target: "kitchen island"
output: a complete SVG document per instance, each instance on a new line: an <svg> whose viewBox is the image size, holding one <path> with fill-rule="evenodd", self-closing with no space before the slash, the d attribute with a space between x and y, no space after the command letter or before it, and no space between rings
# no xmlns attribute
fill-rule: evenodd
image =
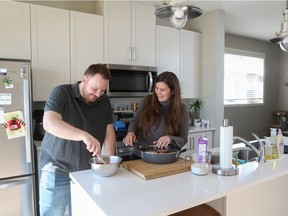
<svg viewBox="0 0 288 216"><path fill-rule="evenodd" d="M167 215L177 212L199 205L203 203L207 203L215 208L224 216L253 216L257 215L266 216L271 215L288 216L288 210L287 200L288 192L288 156L284 155L280 159L261 164L257 162L252 162L241 165L239 169L239 174L235 176L219 176L211 172L205 176L198 176L191 173L190 171L165 177L149 180L144 180L122 167L116 175L106 178L98 177L90 170L75 172L70 174L71 180L72 206L73 216L84 215L132 216Z"/></svg>

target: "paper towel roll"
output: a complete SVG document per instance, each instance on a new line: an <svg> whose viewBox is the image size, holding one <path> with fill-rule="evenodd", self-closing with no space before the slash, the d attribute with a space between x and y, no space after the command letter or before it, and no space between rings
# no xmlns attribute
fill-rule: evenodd
<svg viewBox="0 0 288 216"><path fill-rule="evenodd" d="M233 127L231 126L221 126L220 129L220 168L223 169L228 169L232 168L232 152L233 134Z"/></svg>

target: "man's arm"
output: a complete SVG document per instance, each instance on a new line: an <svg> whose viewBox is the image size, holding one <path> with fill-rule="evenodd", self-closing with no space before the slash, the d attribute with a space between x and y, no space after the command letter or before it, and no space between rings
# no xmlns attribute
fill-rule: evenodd
<svg viewBox="0 0 288 216"><path fill-rule="evenodd" d="M78 141L83 141L86 145L86 149L87 147L88 151L93 152L93 156L100 155L101 151L101 146L98 140L88 133L69 124L63 121L61 116L59 113L52 111L47 111L44 113L43 120L43 126L45 130L46 131L60 138L69 140Z"/></svg>
<svg viewBox="0 0 288 216"><path fill-rule="evenodd" d="M104 144L105 150L105 154L108 155L115 155L116 141L116 137L114 129L113 124L111 124L107 125L107 127L105 137Z"/></svg>

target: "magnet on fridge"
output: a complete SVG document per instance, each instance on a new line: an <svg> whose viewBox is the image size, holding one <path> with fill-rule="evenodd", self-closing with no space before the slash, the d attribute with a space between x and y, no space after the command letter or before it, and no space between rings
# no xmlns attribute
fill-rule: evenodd
<svg viewBox="0 0 288 216"><path fill-rule="evenodd" d="M26 125L23 119L23 112L21 111L16 111L12 112L4 113L4 118L5 122L4 122L3 126L6 130L7 135L8 139L17 138L17 137L26 136L26 129L25 127Z"/></svg>
<svg viewBox="0 0 288 216"><path fill-rule="evenodd" d="M0 107L0 124L4 124L5 121L4 116L4 110L5 108L4 107Z"/></svg>
<svg viewBox="0 0 288 216"><path fill-rule="evenodd" d="M7 89L9 88L13 88L13 82L11 78L5 77L3 80L4 87Z"/></svg>
<svg viewBox="0 0 288 216"><path fill-rule="evenodd" d="M5 68L0 68L0 75L7 75L7 69Z"/></svg>

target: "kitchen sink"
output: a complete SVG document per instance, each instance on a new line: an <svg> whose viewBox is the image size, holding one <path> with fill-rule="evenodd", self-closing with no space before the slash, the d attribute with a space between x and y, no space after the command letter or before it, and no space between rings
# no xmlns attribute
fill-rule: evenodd
<svg viewBox="0 0 288 216"><path fill-rule="evenodd" d="M238 165L240 165L243 163L254 161L258 161L258 159L259 159L257 155L254 151L247 147L243 147L239 148L233 149L232 159L233 157L235 159L237 156L238 160ZM220 164L220 153L218 152L216 153L212 153L211 156L211 164L214 165Z"/></svg>

